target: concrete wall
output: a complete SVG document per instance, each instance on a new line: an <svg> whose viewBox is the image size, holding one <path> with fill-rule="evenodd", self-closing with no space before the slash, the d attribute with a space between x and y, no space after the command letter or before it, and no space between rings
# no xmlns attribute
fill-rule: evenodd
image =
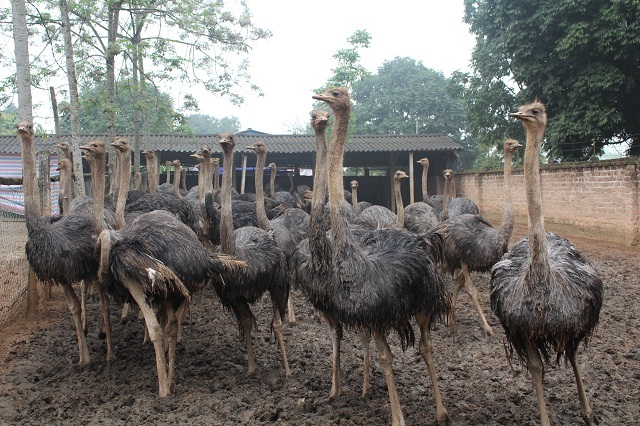
<svg viewBox="0 0 640 426"><path fill-rule="evenodd" d="M541 179L543 202L543 211L546 229L555 232L585 236L632 245L639 245L639 205L638 164L636 158L629 159L602 161L591 163L554 164L541 167ZM503 172L461 172L456 175L457 196L464 196L473 200L487 219L499 221L503 208ZM515 168L512 174L512 193L517 224L527 224L526 200L523 171Z"/></svg>

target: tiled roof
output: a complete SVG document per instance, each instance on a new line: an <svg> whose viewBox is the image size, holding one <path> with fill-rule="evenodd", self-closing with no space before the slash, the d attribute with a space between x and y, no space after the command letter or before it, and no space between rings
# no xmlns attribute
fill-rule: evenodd
<svg viewBox="0 0 640 426"><path fill-rule="evenodd" d="M363 153L386 152L439 151L459 151L463 148L450 137L436 134L412 134L410 135L354 135L348 140L345 148L346 152L359 152ZM238 149L248 146L260 139L267 144L269 153L291 154L315 152L315 137L311 135L293 135L245 134L241 133L236 135L236 140ZM157 151L190 152L199 151L202 146L210 146L214 152L221 152L217 135L200 135L192 136L180 134L157 134L151 136L149 142L143 142L143 149L153 149ZM20 143L17 136L0 136L0 153L20 153ZM54 152L54 142L51 136L35 136L36 151L46 149ZM107 140L107 135L80 135L80 144L97 139ZM59 140L71 142L70 135L62 135ZM119 135L132 139L133 135Z"/></svg>

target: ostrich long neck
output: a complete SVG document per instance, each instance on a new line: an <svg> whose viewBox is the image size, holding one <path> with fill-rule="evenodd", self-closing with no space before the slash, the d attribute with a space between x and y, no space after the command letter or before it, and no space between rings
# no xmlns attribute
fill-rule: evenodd
<svg viewBox="0 0 640 426"><path fill-rule="evenodd" d="M395 200L397 209L397 227L402 228L404 227L404 209L403 202L401 194L401 179L394 179Z"/></svg>
<svg viewBox="0 0 640 426"><path fill-rule="evenodd" d="M358 189L355 185L353 188L352 186L352 206L356 209L358 205L357 190Z"/></svg>
<svg viewBox="0 0 640 426"><path fill-rule="evenodd" d="M170 164L166 163L165 162L166 170L166 183L171 183L170 178Z"/></svg>
<svg viewBox="0 0 640 426"><path fill-rule="evenodd" d="M220 189L219 174L219 162L215 162L213 166L212 176L210 176L213 181L213 190L217 190ZM208 174L211 175L211 173Z"/></svg>
<svg viewBox="0 0 640 426"><path fill-rule="evenodd" d="M26 135L21 132L20 133L22 148L23 187L24 191L25 215L28 227L38 216L35 189L35 181L36 177L35 164L35 153L33 139L33 135Z"/></svg>
<svg viewBox="0 0 640 426"><path fill-rule="evenodd" d="M506 150L504 156L504 210L501 223L500 231L506 251L506 246L507 246L512 233L514 224L514 216L512 203L511 184L511 175L513 152L510 150Z"/></svg>
<svg viewBox="0 0 640 426"><path fill-rule="evenodd" d="M276 167L271 167L270 170L270 196L271 198L275 198L275 187Z"/></svg>
<svg viewBox="0 0 640 426"><path fill-rule="evenodd" d="M68 214L70 209L71 197L71 171L70 166L60 170L60 196L62 200L62 214ZM66 162L69 162L68 158Z"/></svg>
<svg viewBox="0 0 640 426"><path fill-rule="evenodd" d="M330 144L331 148L328 157L328 188L330 211L330 218L335 250L334 255L340 256L341 249L347 246L352 241L346 220L340 213L340 203L344 199L343 180L343 159L350 113L350 106L346 106L344 109L334 110L335 121L333 125Z"/></svg>
<svg viewBox="0 0 640 426"><path fill-rule="evenodd" d="M266 155L263 151L257 154L255 176L256 206L256 212L258 227L267 231L270 229L270 223L265 211L263 179L264 170L266 159Z"/></svg>
<svg viewBox="0 0 640 426"><path fill-rule="evenodd" d="M443 209L442 216L443 214L443 219L448 219L448 212L449 204L452 198L452 177L448 176L445 179L445 185L443 201Z"/></svg>
<svg viewBox="0 0 640 426"><path fill-rule="evenodd" d="M181 196L180 189L181 171L181 167L179 164L175 164L174 177L173 187L175 196L178 198L182 198Z"/></svg>
<svg viewBox="0 0 640 426"><path fill-rule="evenodd" d="M156 173L156 161L155 156L153 156L147 160L147 168L149 187L149 192L153 193L157 192L157 188L158 184Z"/></svg>
<svg viewBox="0 0 640 426"><path fill-rule="evenodd" d="M131 176L131 153L128 148L123 151L118 150L119 163L121 164L119 173L120 184L117 199L115 214L115 225L118 230L122 228L125 224L125 207L129 184Z"/></svg>
<svg viewBox="0 0 640 426"><path fill-rule="evenodd" d="M527 198L528 218L528 229L530 248L529 252L531 268L531 272L543 277L547 276L549 269L546 246L546 242L543 217L542 212L542 202L540 178L539 161L540 144L544 135L544 130L538 132L527 127L527 139L524 158L525 166L524 170L525 184Z"/></svg>
<svg viewBox="0 0 640 426"><path fill-rule="evenodd" d="M430 202L428 191L427 182L428 184L428 176L429 164L427 163L423 164L422 181L422 188L423 202L428 203Z"/></svg>
<svg viewBox="0 0 640 426"><path fill-rule="evenodd" d="M103 219L103 213L105 190L105 157L101 154L95 156L92 162L91 176L92 182L93 206L94 226L97 236L104 230L105 226ZM125 188L125 193L126 191L126 185Z"/></svg>
<svg viewBox="0 0 640 426"><path fill-rule="evenodd" d="M223 171L221 191L220 229L221 235L221 244L222 252L226 254L233 254L235 250L235 246L232 214L231 197L232 170L233 166L233 152L225 148L223 156L224 160L223 165Z"/></svg>
<svg viewBox="0 0 640 426"><path fill-rule="evenodd" d="M318 272L324 272L328 262L329 250L326 232L326 224L324 212L325 198L327 183L327 158L325 133L326 127L320 129L315 129L316 143L316 159L313 182L313 191L310 212L309 243L311 254L310 262L313 268Z"/></svg>

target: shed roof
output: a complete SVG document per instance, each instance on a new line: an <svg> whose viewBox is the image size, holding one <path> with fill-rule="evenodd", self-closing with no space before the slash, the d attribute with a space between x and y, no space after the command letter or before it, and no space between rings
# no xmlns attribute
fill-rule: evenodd
<svg viewBox="0 0 640 426"><path fill-rule="evenodd" d="M355 153L431 151L462 151L462 146L455 142L451 137L438 134L412 134L410 135L352 135L346 144L345 151ZM286 135L252 134L241 132L235 135L238 147L248 146L261 139L267 144L269 152L275 154L315 153L315 135ZM158 151L187 152L199 151L202 146L210 146L214 152L221 152L217 135L156 134L150 136L149 140L144 142L144 149L154 149ZM20 141L16 135L0 136L0 153L20 153ZM53 135L35 136L36 150L46 149L55 152ZM80 135L80 144L97 139L108 140L108 135ZM61 135L59 140L71 142L71 135ZM131 139L134 135L119 135Z"/></svg>

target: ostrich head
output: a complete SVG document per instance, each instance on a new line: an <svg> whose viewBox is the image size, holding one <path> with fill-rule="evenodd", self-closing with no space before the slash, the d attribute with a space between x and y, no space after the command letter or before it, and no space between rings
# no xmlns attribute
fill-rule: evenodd
<svg viewBox="0 0 640 426"><path fill-rule="evenodd" d="M524 105L519 108L517 112L508 114L509 116L520 120L526 129L533 132L544 132L547 125L547 118L545 106L539 101L535 100L533 103Z"/></svg>
<svg viewBox="0 0 640 426"><path fill-rule="evenodd" d="M193 157L200 162L203 158L203 156L199 153L197 152L192 154L189 156Z"/></svg>
<svg viewBox="0 0 640 426"><path fill-rule="evenodd" d="M211 148L206 146L203 146L201 149L200 155L201 155L203 159L210 159L211 157Z"/></svg>
<svg viewBox="0 0 640 426"><path fill-rule="evenodd" d="M173 159L172 164L177 168L175 169L179 169L181 165L181 161L178 159L174 160Z"/></svg>
<svg viewBox="0 0 640 426"><path fill-rule="evenodd" d="M147 162L152 161L154 161L156 156L155 151L151 150L143 150L142 152L144 155L147 161Z"/></svg>
<svg viewBox="0 0 640 426"><path fill-rule="evenodd" d="M424 168L428 168L429 166L429 162L428 158L425 157L417 161L417 163L420 163Z"/></svg>
<svg viewBox="0 0 640 426"><path fill-rule="evenodd" d="M91 141L86 144L79 147L80 150L86 151L84 158L88 158L92 156L94 157L101 154L104 155L106 152L106 147L104 141Z"/></svg>
<svg viewBox="0 0 640 426"><path fill-rule="evenodd" d="M219 166L220 161L219 158L211 158L210 161L211 164L215 167Z"/></svg>
<svg viewBox="0 0 640 426"><path fill-rule="evenodd" d="M57 168L55 169L58 171L62 171L62 170L66 171L71 170L72 166L71 165L71 161L67 159L61 159L58 164Z"/></svg>
<svg viewBox="0 0 640 426"><path fill-rule="evenodd" d="M20 122L17 126L17 132L19 136L22 136L33 137L34 133L34 131L33 124L29 122Z"/></svg>
<svg viewBox="0 0 640 426"><path fill-rule="evenodd" d="M446 180L449 181L452 179L453 175L454 174L452 169L445 169L443 172L443 174Z"/></svg>
<svg viewBox="0 0 640 426"><path fill-rule="evenodd" d="M519 141L512 139L506 139L504 143L504 152L514 153L517 149L518 147L522 147L523 145L519 143Z"/></svg>
<svg viewBox="0 0 640 426"><path fill-rule="evenodd" d="M409 177L404 171L400 170L397 170L394 175L394 179L395 181L399 181L405 178Z"/></svg>
<svg viewBox="0 0 640 426"><path fill-rule="evenodd" d="M311 119L311 125L316 132L324 132L329 122L329 112L324 110L315 110L310 113Z"/></svg>
<svg viewBox="0 0 640 426"><path fill-rule="evenodd" d="M257 154L255 155L261 154L265 154L266 152L266 147L265 143L261 141L258 141L253 144L245 148L253 151ZM271 162L270 166L271 168L271 164L276 164L272 163Z"/></svg>
<svg viewBox="0 0 640 426"><path fill-rule="evenodd" d="M352 180L350 183L350 187L353 189L357 189L359 185L358 181L356 180Z"/></svg>
<svg viewBox="0 0 640 426"><path fill-rule="evenodd" d="M236 143L234 135L231 133L224 133L220 135L219 136L219 142L224 152L227 153L232 152L235 147Z"/></svg>
<svg viewBox="0 0 640 426"><path fill-rule="evenodd" d="M70 151L70 146L68 142L59 142L55 144L54 143L54 147L60 149L67 156Z"/></svg>
<svg viewBox="0 0 640 426"><path fill-rule="evenodd" d="M124 138L116 138L110 145L116 149L117 151L124 152L128 150L130 150L130 145L128 139Z"/></svg>
<svg viewBox="0 0 640 426"><path fill-rule="evenodd" d="M170 161L166 161L165 163L165 167L168 169L172 164L172 162Z"/></svg>
<svg viewBox="0 0 640 426"><path fill-rule="evenodd" d="M273 163L269 163L268 167L270 168L272 172L276 170L276 164L272 162Z"/></svg>
<svg viewBox="0 0 640 426"><path fill-rule="evenodd" d="M349 93L346 87L327 88L322 94L313 95L312 98L318 100L326 102L334 111L341 111L346 112L350 111L351 106Z"/></svg>

